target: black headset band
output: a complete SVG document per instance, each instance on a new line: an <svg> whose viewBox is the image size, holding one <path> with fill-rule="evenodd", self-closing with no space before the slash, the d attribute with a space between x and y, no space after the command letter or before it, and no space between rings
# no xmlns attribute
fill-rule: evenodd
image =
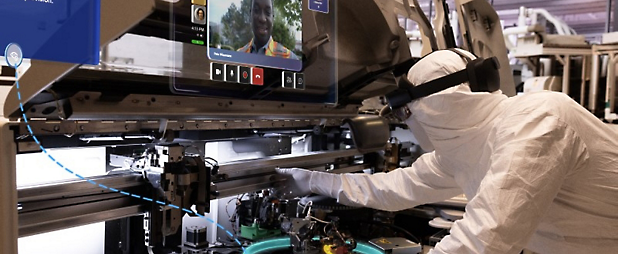
<svg viewBox="0 0 618 254"><path fill-rule="evenodd" d="M413 86L407 78L403 78L408 84L404 86L410 95L410 99L414 100L425 97L430 95L461 84L469 80L468 74L466 68L457 72L444 76L422 84L417 86Z"/></svg>
<svg viewBox="0 0 618 254"><path fill-rule="evenodd" d="M392 109L404 106L410 102L467 82L470 84L470 90L473 92L493 92L499 89L499 74L497 71L500 67L496 57L492 57L487 59L479 58L473 60L467 55L455 49L448 49L460 56L463 60L467 61L466 67L462 70L455 72L416 86L407 79L407 75L402 75L399 81L399 89L385 95L386 100Z"/></svg>

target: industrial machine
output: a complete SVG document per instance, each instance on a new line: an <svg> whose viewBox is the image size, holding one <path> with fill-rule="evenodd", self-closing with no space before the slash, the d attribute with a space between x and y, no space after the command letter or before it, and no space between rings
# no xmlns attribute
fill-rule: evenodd
<svg viewBox="0 0 618 254"><path fill-rule="evenodd" d="M545 90L562 92L568 95L583 105L586 92L586 86L590 80L590 67L592 51L592 46L586 42L584 35L576 35L575 31L558 18L554 16L544 9L530 9L522 6L519 10L518 26L506 28L504 32L506 44L510 51L510 56L522 64L522 82L519 87L519 91L524 93Z"/></svg>
<svg viewBox="0 0 618 254"><path fill-rule="evenodd" d="M431 207L394 213L339 205L333 200L318 196L282 200L274 188L283 181L275 172L275 168L298 167L334 173L370 173L387 171L410 164L422 152L410 137L405 125L393 119L378 116L380 104L378 97L396 89L396 81L420 58L410 54L405 30L398 25L397 14L412 19L420 24L425 52L454 46L451 32L435 32L416 1L366 0L345 1L309 0L274 0L273 37L281 46L274 56L247 53L252 42L250 13L252 1L198 0L106 0L100 2L100 61L98 65L54 62L32 59L29 67L12 88L4 105L4 118L0 120L0 253L17 253L17 238L105 221L105 253L419 253L421 240L411 232L435 233L426 222L440 213ZM507 61L505 44L496 44L494 37L502 38L497 16L485 0L455 1L467 48L479 55L499 54L499 61ZM73 175L75 180L16 187L16 155L44 153L62 171ZM101 147L105 150L105 175L88 177L54 157L53 149ZM513 82L503 82L505 94L514 94ZM188 218L202 220L202 225L188 225ZM373 106L362 105L370 98L378 102ZM463 204L449 204L462 210ZM448 23L439 29L450 29Z"/></svg>

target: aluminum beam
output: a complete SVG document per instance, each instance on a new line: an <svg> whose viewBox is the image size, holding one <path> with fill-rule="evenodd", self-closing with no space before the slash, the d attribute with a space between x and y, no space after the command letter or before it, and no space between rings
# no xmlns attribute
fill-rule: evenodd
<svg viewBox="0 0 618 254"><path fill-rule="evenodd" d="M114 199L87 203L46 209L32 212L20 213L19 218L19 237L28 236L73 227L122 218L139 215L146 211L147 205L138 203L138 199L127 197L123 197Z"/></svg>
<svg viewBox="0 0 618 254"><path fill-rule="evenodd" d="M13 142L13 132L9 129L9 125L5 118L0 118L0 253L17 253L17 248L18 228L17 223L18 219L17 210L16 172L16 166L15 162L16 156L16 146Z"/></svg>
<svg viewBox="0 0 618 254"><path fill-rule="evenodd" d="M147 120L164 119L203 120L212 119L216 120L227 119L296 119L319 118L352 117L357 115L359 105L349 105L342 108L337 108L324 105L287 102L234 100L230 100L195 97L141 95L137 94L129 95L119 102L111 102L101 99L101 92L81 92L70 98L73 113L68 120Z"/></svg>
<svg viewBox="0 0 618 254"><path fill-rule="evenodd" d="M149 205L141 200L103 189L84 180L66 182L50 183L27 187L23 187L17 190L19 206L19 237L49 232L72 227L121 218L139 215L144 212ZM133 188L146 187L146 183L142 179L140 174L131 173L127 174L87 178L88 179L115 189L122 190Z"/></svg>
<svg viewBox="0 0 618 254"><path fill-rule="evenodd" d="M283 180L279 178L273 177L273 173L267 175L263 175L255 177L245 178L224 182L216 184L218 196L217 198L221 198L259 190L271 188L278 182ZM329 172L340 174L360 171L372 167L368 164L358 164L333 170ZM324 171L324 167L311 168L307 168L307 170L318 171Z"/></svg>
<svg viewBox="0 0 618 254"><path fill-rule="evenodd" d="M364 154L355 149L354 149L331 152L315 152L302 155L289 155L275 156L262 159L236 162L221 165L219 169L219 174L225 174L228 179L239 178L250 175L265 174L273 174L275 169L274 168L314 166L323 163L331 163L339 158L346 158L363 155Z"/></svg>
<svg viewBox="0 0 618 254"><path fill-rule="evenodd" d="M63 198L106 193L111 193L112 191L103 189L90 183L85 180L78 180L74 181L57 183L50 183L41 185L22 187L18 188L18 198L19 202L26 202L38 200L43 200ZM143 179L142 175L137 173L131 173L129 174L115 175L87 178L87 179L106 186L117 189L122 189L142 186L146 184Z"/></svg>
<svg viewBox="0 0 618 254"><path fill-rule="evenodd" d="M14 240L16 249L16 242L17 236L21 237L104 221L139 215L146 211L150 204L140 200L102 189L83 180L64 182L25 187L18 189L19 199L15 199L3 212L10 212L16 215L12 218L8 216L0 218L14 224L12 233L3 234L1 240L8 244L0 247L8 250L10 240ZM324 152L316 152L303 155L291 155L275 156L262 159L236 162L221 165L218 173L226 177L215 180L216 186L219 196L214 198L229 196L268 188L281 179L273 177L276 167L305 167L311 170L324 171L328 164L338 165L331 173L345 173L358 171L371 167L366 163L361 163L353 158L364 154L356 150L347 150ZM119 190L126 190L130 188L141 190L147 185L141 178L141 174L127 174L88 178L94 181ZM17 220L17 201L19 201L19 220ZM3 194L2 204L7 203ZM17 195L14 188L9 190ZM19 231L17 231L17 221L19 221ZM8 226L0 229L6 231ZM8 251L3 253L16 253Z"/></svg>

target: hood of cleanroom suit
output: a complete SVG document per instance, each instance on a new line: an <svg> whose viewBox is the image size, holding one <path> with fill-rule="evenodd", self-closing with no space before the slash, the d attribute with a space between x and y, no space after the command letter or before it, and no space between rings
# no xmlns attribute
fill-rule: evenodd
<svg viewBox="0 0 618 254"><path fill-rule="evenodd" d="M485 93L472 93L469 87L466 83L412 102L407 105L412 112L412 116L405 121L423 149L429 151L436 149L450 149L455 148L461 144L467 142L468 134L478 131L493 121L498 114L495 107L507 98L499 90L493 94ZM459 55L450 51L436 51L412 67L408 74L408 78L413 84L417 85L431 81L466 68L466 63ZM467 52L461 52L473 59L476 58Z"/></svg>
<svg viewBox="0 0 618 254"><path fill-rule="evenodd" d="M618 253L618 130L605 124L566 95L554 92L539 92L508 98L500 92L472 92L466 83L409 103L412 117L406 121L424 149L433 151L423 155L409 167L395 170L388 173L339 175L313 172L309 182L311 191L337 198L341 203L392 211L407 209L421 204L439 202L463 193L468 197L464 218L453 223L450 233L429 253L476 253L517 254L524 248L540 253ZM409 72L409 80L415 84L424 83L465 68L465 63L457 53L449 51L437 51L420 60Z"/></svg>

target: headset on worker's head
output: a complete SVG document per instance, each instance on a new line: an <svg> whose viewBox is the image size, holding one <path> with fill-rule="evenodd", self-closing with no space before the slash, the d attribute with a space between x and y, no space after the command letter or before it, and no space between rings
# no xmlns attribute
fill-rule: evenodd
<svg viewBox="0 0 618 254"><path fill-rule="evenodd" d="M463 53L456 49L448 49L459 55L467 63L465 69L436 79L425 83L416 85L409 81L406 74L402 75L398 84L398 89L385 95L389 107L395 116L401 120L407 119L410 115L410 111L404 106L413 101L461 84L468 82L472 92L493 92L500 89L500 85L499 70L500 66L496 57L486 58L477 58L473 60Z"/></svg>

